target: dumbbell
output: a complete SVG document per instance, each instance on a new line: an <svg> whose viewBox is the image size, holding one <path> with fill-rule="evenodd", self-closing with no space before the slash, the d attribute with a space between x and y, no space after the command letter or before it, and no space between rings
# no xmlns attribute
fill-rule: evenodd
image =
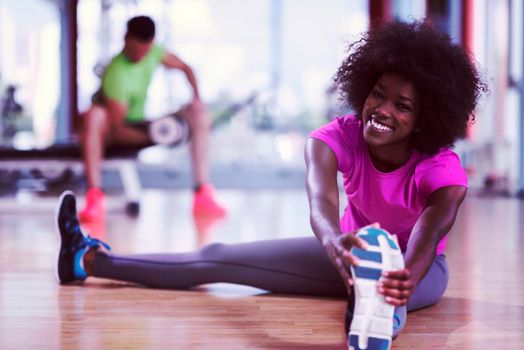
<svg viewBox="0 0 524 350"><path fill-rule="evenodd" d="M156 144L171 146L175 146L187 142L190 138L190 128L186 121L182 118L174 114L172 114L157 119L151 122L149 125L148 131L150 139Z"/></svg>

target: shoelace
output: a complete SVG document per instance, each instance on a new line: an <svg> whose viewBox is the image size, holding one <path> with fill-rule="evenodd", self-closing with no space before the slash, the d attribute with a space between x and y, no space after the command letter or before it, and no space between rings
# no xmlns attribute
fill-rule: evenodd
<svg viewBox="0 0 524 350"><path fill-rule="evenodd" d="M103 247L109 251L111 250L110 246L106 243L98 239L90 237L91 236L85 236L83 241L86 245L86 247L90 248L94 247L98 247L102 246Z"/></svg>
<svg viewBox="0 0 524 350"><path fill-rule="evenodd" d="M66 221L65 225L67 226L65 227L72 230L74 234L80 234L82 237L82 243L84 243L87 248L99 247L101 246L108 250L109 251L111 250L110 246L106 243L98 239L90 237L91 236L84 236L84 235L81 230L80 227L79 223L75 220L71 221Z"/></svg>

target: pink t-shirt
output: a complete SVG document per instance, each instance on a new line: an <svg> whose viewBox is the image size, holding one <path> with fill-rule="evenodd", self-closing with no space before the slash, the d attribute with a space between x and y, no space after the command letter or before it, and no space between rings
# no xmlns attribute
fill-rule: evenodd
<svg viewBox="0 0 524 350"><path fill-rule="evenodd" d="M331 148L338 160L338 171L342 172L344 189L348 199L348 204L341 219L340 226L342 232L349 232L374 222L379 222L382 228L398 236L400 246L404 253L413 227L425 207L429 195L434 191L443 187L453 185L468 186L467 176L456 153L448 149L443 149L435 155L431 156L415 151L405 165L391 172L384 173L377 170L372 163L363 137L362 124L360 120L353 116L348 115L336 119L311 133L310 137L321 140ZM437 247L437 255L442 254L446 247L447 235L439 243Z"/></svg>

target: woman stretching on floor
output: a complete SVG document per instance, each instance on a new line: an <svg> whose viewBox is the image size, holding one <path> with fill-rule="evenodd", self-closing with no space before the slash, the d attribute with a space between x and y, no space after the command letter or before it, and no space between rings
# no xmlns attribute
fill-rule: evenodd
<svg viewBox="0 0 524 350"><path fill-rule="evenodd" d="M335 80L343 98L358 113L340 117L313 132L306 143L307 183L311 224L316 237L264 241L233 245L211 244L195 252L120 256L102 251L106 244L83 235L78 224L74 196L69 191L63 194L59 203L58 224L61 240L61 248L57 266L60 283L68 283L85 280L89 276L132 282L155 288L187 289L202 284L221 282L244 284L278 293L349 297L346 327L351 323L350 347L356 348L387 348L405 324L406 312L436 304L442 296L448 283L448 270L444 253L448 233L453 225L459 208L466 194L467 177L456 154L449 149L460 138L465 136L467 126L480 96L486 89L471 59L463 49L450 41L449 37L420 22L388 24L371 31L361 40L353 44L349 54L338 70ZM396 308L386 321L387 333L372 335L379 322L360 298L371 297L370 305L389 305ZM343 216L339 218L337 172L341 172L348 205ZM397 237L370 226L356 233L361 228L376 223ZM374 288L363 292L368 284Z"/></svg>

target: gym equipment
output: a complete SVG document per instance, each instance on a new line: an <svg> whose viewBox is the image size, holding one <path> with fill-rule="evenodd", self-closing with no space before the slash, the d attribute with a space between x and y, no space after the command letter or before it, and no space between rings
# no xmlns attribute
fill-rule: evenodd
<svg viewBox="0 0 524 350"><path fill-rule="evenodd" d="M148 130L149 136L153 143L173 147L186 142L190 139L190 130L189 126L185 120L175 114L171 114L150 122Z"/></svg>
<svg viewBox="0 0 524 350"><path fill-rule="evenodd" d="M16 186L18 180L31 181L31 186L37 190L42 190L59 187L68 181L74 179L75 174L84 174L80 144L58 144L42 149L20 150L9 148L0 148L0 169L2 169L2 179L6 186ZM103 165L103 169L114 169L118 171L122 182L126 200L126 213L130 215L137 215L140 209L139 196L142 188L135 162L139 151L143 148L131 147L111 147L106 150Z"/></svg>

